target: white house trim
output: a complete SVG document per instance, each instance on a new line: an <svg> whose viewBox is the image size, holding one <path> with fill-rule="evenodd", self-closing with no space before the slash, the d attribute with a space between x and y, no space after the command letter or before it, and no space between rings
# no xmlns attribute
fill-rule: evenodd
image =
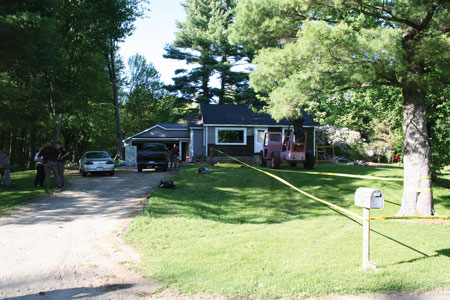
<svg viewBox="0 0 450 300"><path fill-rule="evenodd" d="M158 127L164 130L169 131L186 131L190 129L186 128L178 128L174 129L163 127L162 125L158 124L157 124L153 126L140 132L129 137L123 140L122 142L125 143L129 140L134 138L135 137L152 130L153 129L157 127Z"/></svg>
<svg viewBox="0 0 450 300"><path fill-rule="evenodd" d="M218 145L237 145L235 146L242 145L247 145L247 128L245 127L216 127L215 130L215 144ZM241 143L220 143L218 140L218 134L219 130L227 130L229 131L234 130L239 131L243 131L243 135L244 141Z"/></svg>

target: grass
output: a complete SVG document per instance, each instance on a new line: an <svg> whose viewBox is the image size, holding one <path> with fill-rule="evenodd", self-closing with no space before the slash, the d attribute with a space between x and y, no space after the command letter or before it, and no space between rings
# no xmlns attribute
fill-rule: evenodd
<svg viewBox="0 0 450 300"><path fill-rule="evenodd" d="M37 188L33 187L34 183L34 179L36 174L36 170L29 170L27 171L23 171L15 172L11 173L11 180L13 183L8 189L3 186L0 187L0 215L4 215L10 213L20 204L30 200L38 196L45 194L45 187ZM54 178L53 180L52 186L55 187ZM55 190L53 187L50 191L51 192Z"/></svg>
<svg viewBox="0 0 450 300"><path fill-rule="evenodd" d="M362 228L359 223L305 197L295 192L272 178L248 168L228 168L210 167L210 174L193 174L198 167L183 167L175 182L176 190L158 189L152 194L147 208L148 214L137 217L126 236L127 241L135 245L142 255L142 263L148 275L160 280L167 286L177 288L184 293L217 293L234 297L287 298L298 298L331 294L356 294L368 292L418 291L450 286L448 271L450 267L450 225L445 225L395 221L372 221L371 260L377 263L377 270L370 272L362 271ZM382 189L386 200L385 209L373 211L373 215L393 215L398 211L401 199L402 183L309 174L302 167L292 168L283 165L281 170L273 172L302 189L318 197L344 207L361 215L363 210L353 205L354 193L357 187L366 186ZM382 177L402 177L402 169L398 167L343 166L318 166L314 171L357 174ZM446 187L434 186L435 209L441 215L450 215L450 192ZM450 180L450 172L439 183L445 186Z"/></svg>

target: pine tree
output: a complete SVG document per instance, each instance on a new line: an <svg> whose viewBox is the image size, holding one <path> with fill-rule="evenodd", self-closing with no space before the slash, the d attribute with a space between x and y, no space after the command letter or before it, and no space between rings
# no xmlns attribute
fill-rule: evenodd
<svg viewBox="0 0 450 300"><path fill-rule="evenodd" d="M247 72L232 71L232 67L247 60L251 54L245 52L242 47L232 45L228 42L229 28L233 17L232 12L236 4L236 0L187 0L184 6L187 15L186 22L176 24L179 30L173 43L166 46L164 58L183 60L188 64L197 65L189 71L185 69L176 70L177 77L173 77L174 83L169 89L180 93L181 98L186 102L194 100L199 103L209 103L213 98L220 103L241 103L253 97L253 93L248 84L248 76ZM218 76L221 87L214 88L210 86L212 76Z"/></svg>

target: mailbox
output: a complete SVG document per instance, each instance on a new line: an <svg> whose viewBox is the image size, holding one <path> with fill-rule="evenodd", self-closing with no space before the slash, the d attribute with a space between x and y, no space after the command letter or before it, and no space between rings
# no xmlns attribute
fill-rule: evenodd
<svg viewBox="0 0 450 300"><path fill-rule="evenodd" d="M384 207L384 198L383 194L380 190L376 189L361 187L356 190L355 195L355 205L366 208L375 209L385 208Z"/></svg>

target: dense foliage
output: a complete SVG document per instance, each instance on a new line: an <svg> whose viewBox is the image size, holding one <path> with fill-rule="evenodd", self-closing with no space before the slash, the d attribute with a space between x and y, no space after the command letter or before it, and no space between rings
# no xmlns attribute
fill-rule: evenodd
<svg viewBox="0 0 450 300"><path fill-rule="evenodd" d="M106 149L113 155L120 152L122 135L120 113L127 115L124 105L127 99L120 90L127 84L122 78L124 65L117 53L119 43L133 32L133 21L144 13L142 6L147 1L129 0L105 0L101 1L83 0L78 1L56 0L43 1L5 1L0 4L0 82L0 144L10 156L16 168L32 167L34 154L44 142L60 140L72 154L71 159L77 159L84 151L94 149Z"/></svg>
<svg viewBox="0 0 450 300"><path fill-rule="evenodd" d="M401 95L396 102L400 104L403 111L403 151L405 181L403 202L399 214L404 215L422 214L427 215L432 214L431 169L430 120L437 106L446 97L443 93L449 82L450 58L448 50L450 43L449 34L450 5L448 1L387 1L375 0L355 1L293 0L284 1L276 0L259 1L255 0L241 0L238 4L231 37L234 43L245 44L248 48L259 50L254 62L258 66L249 78L254 91L268 95L264 98L269 104L269 112L277 119L298 115L300 106L308 110L330 98L345 92L351 92L340 99L353 98L352 93L370 88L387 87ZM391 98L373 98L384 107L389 107ZM439 128L445 128L441 122L432 122Z"/></svg>

